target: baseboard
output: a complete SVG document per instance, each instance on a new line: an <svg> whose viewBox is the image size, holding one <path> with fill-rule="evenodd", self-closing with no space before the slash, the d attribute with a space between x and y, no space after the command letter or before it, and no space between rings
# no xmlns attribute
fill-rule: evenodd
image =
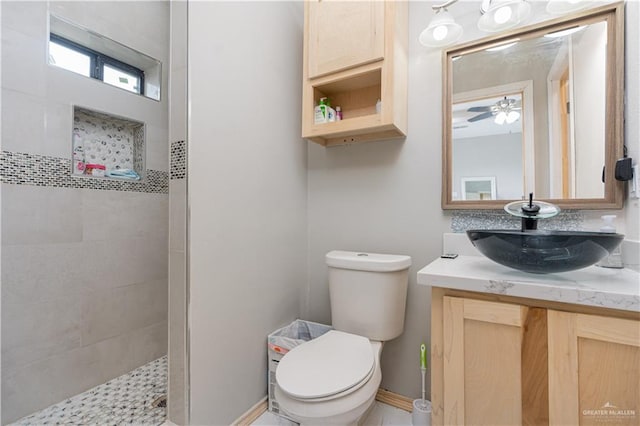
<svg viewBox="0 0 640 426"><path fill-rule="evenodd" d="M268 397L266 396L248 410L232 423L232 426L249 426L268 409Z"/></svg>
<svg viewBox="0 0 640 426"><path fill-rule="evenodd" d="M376 396L376 400L394 407L410 412L412 412L413 400L409 398L399 394L380 388L377 392Z"/></svg>

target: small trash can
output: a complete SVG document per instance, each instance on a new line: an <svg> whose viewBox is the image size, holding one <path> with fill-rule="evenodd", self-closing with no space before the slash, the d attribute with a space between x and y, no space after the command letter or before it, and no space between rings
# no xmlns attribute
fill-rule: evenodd
<svg viewBox="0 0 640 426"><path fill-rule="evenodd" d="M331 326L303 320L297 319L290 324L271 333L268 337L268 383L269 411L293 421L295 421L284 414L280 412L279 406L275 397L276 375L276 370L279 362L285 354L295 347L305 342L316 338L331 330Z"/></svg>

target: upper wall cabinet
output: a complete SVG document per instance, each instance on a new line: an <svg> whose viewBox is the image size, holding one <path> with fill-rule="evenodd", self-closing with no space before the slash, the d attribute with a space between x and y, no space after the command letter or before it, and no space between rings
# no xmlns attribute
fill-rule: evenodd
<svg viewBox="0 0 640 426"><path fill-rule="evenodd" d="M309 12L308 29L308 47L309 51L308 60L309 77L314 78L330 73L383 59L384 53L384 2L349 2L325 1L313 1L308 3Z"/></svg>
<svg viewBox="0 0 640 426"><path fill-rule="evenodd" d="M305 24L304 45L302 137L326 146L383 139L401 138L407 134L407 35L408 3L403 1L364 1L310 0L305 3ZM324 97L329 98L332 108L341 107L342 120L327 122L318 122L315 118L314 109Z"/></svg>

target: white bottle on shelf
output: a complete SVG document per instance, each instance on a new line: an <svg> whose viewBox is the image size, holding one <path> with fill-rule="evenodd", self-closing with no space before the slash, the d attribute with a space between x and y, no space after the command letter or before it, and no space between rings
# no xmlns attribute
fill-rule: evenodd
<svg viewBox="0 0 640 426"><path fill-rule="evenodd" d="M327 113L328 106L326 104L328 98L324 97L319 99L319 103L314 109L314 124L320 124L328 122L328 118Z"/></svg>

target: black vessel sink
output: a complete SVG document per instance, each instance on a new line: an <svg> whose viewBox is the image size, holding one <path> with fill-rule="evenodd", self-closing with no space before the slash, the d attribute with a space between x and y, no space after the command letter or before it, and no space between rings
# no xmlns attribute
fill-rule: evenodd
<svg viewBox="0 0 640 426"><path fill-rule="evenodd" d="M596 263L608 255L622 242L624 235L615 233L583 232L574 231L510 230L470 230L466 232L475 247L485 256L498 263L518 270L535 273L550 273L570 271L587 267Z"/></svg>

